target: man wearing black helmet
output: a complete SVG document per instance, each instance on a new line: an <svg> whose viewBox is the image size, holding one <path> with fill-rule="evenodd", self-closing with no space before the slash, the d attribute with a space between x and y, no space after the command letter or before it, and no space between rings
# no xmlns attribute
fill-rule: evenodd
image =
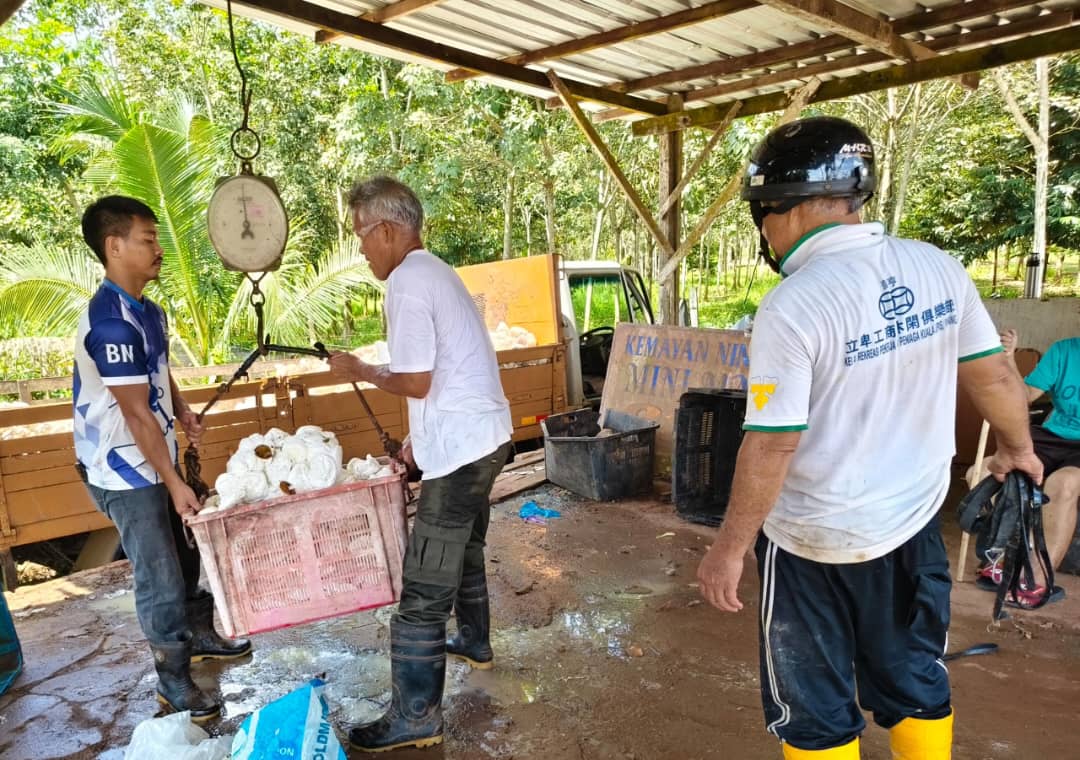
<svg viewBox="0 0 1080 760"><path fill-rule="evenodd" d="M870 140L858 127L839 118L817 117L797 121L772 131L754 152L742 193L762 235L762 254L784 278L759 306L751 342L750 398L727 517L698 572L703 595L718 609L734 612L743 608L737 592L747 551L754 546L761 583L761 686L767 729L781 739L787 760L857 760L864 722L855 697L889 733L894 760L947 760L951 754L952 720L948 675L943 662L949 617L950 575L936 516L949 484L956 385L962 384L997 432L999 448L990 469L998 478L1016 468L1041 481L1042 466L1031 448L1023 383L1003 352L997 333L962 265L933 246L887 235L880 223L862 223L858 212L874 192L874 154Z"/></svg>

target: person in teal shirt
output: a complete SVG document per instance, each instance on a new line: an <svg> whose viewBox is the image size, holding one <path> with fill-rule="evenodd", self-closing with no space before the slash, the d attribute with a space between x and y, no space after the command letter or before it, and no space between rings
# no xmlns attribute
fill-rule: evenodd
<svg viewBox="0 0 1080 760"><path fill-rule="evenodd" d="M1058 341L1051 345L1033 370L1025 378L1029 403L1047 395L1054 408L1042 424L1032 426L1031 433L1036 454L1043 463L1045 479L1043 489L1050 501L1043 510L1045 540L1053 568L1058 568L1070 548L1076 529L1078 500L1080 496L1080 336ZM979 571L979 585L993 589L1000 581L1001 570L997 563L983 566ZM1007 354L1012 355L1016 347L1017 335L1016 330L1008 329L1002 333L1002 342ZM1038 599L1042 589L1033 589L1026 592L1033 601ZM1056 589L1051 601L1062 596Z"/></svg>

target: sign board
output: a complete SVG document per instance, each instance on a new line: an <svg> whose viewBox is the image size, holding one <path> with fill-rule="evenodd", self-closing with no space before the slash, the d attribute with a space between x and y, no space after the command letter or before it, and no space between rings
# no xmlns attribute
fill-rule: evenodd
<svg viewBox="0 0 1080 760"><path fill-rule="evenodd" d="M749 366L749 332L624 323L617 326L603 390L601 412L611 408L661 423L656 438L656 473L669 473L671 468L674 420L681 396L690 388L747 389Z"/></svg>

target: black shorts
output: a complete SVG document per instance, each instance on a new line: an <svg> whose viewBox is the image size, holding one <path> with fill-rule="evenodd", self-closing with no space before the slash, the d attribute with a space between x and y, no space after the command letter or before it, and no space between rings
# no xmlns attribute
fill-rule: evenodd
<svg viewBox="0 0 1080 760"><path fill-rule="evenodd" d="M1039 425L1034 425L1030 428L1035 452L1044 465L1044 477L1048 476L1055 471L1067 467L1080 467L1080 440L1072 440L1061 437Z"/></svg>
<svg viewBox="0 0 1080 760"><path fill-rule="evenodd" d="M947 716L951 711L948 673L943 662L949 622L951 582L945 550L936 517L906 543L885 556L862 563L832 565L810 561L785 552L762 534L756 546L761 585L761 687L767 730L799 749L818 750L845 745L861 734L866 724L858 705L872 712L876 723L887 729L908 717L935 719Z"/></svg>

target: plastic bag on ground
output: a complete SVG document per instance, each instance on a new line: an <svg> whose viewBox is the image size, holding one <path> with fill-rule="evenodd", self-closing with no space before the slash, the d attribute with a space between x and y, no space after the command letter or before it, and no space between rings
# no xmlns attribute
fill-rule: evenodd
<svg viewBox="0 0 1080 760"><path fill-rule="evenodd" d="M228 760L232 737L210 737L203 729L191 722L189 712L184 711L142 721L135 729L130 742L124 753L124 760L213 760Z"/></svg>
<svg viewBox="0 0 1080 760"><path fill-rule="evenodd" d="M233 740L231 760L278 760L284 756L298 760L346 760L346 756L327 717L329 709L322 695L323 680L313 678L308 684L285 695L257 710L245 719Z"/></svg>

